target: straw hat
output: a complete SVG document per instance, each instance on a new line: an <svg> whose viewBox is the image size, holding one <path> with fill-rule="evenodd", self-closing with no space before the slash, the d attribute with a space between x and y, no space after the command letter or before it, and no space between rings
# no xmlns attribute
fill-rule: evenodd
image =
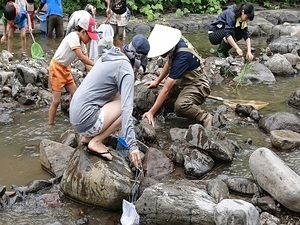
<svg viewBox="0 0 300 225"><path fill-rule="evenodd" d="M156 24L153 29L148 39L150 46L150 50L148 54L148 58L151 58L159 56L164 54L171 50L179 41L181 37L181 31L177 29L170 27L162 25Z"/></svg>

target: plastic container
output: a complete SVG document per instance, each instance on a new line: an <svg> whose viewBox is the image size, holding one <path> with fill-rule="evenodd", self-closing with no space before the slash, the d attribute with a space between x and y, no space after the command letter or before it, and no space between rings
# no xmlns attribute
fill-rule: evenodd
<svg viewBox="0 0 300 225"><path fill-rule="evenodd" d="M47 18L47 14L43 13L38 13L36 16L39 21L40 25L40 28L42 32L46 33L47 29L47 24L46 20Z"/></svg>
<svg viewBox="0 0 300 225"><path fill-rule="evenodd" d="M127 156L128 152L128 147L124 137L118 137L117 140L117 145L116 149L119 153L125 157Z"/></svg>

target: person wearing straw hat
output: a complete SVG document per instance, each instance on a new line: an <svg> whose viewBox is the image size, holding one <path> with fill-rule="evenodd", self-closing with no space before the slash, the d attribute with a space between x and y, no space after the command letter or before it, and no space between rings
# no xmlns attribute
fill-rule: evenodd
<svg viewBox="0 0 300 225"><path fill-rule="evenodd" d="M150 88L158 86L163 79L167 77L161 90L154 104L150 110L143 115L143 118L147 118L149 123L154 127L154 116L164 103L173 103L176 115L193 119L199 122L205 127L211 126L213 116L208 112L202 109L199 105L203 104L206 98L210 93L210 87L208 78L202 71L200 65L200 57L195 49L182 35L180 30L162 25L156 24L149 37L150 49L148 56L148 58L152 58L160 56L168 58L158 78L153 81L149 81L144 84Z"/></svg>
<svg viewBox="0 0 300 225"><path fill-rule="evenodd" d="M50 63L49 68L49 80L51 85L52 91L52 102L50 106L49 113L49 125L53 125L55 118L58 106L60 104L61 90L65 87L67 91L71 94L71 99L77 87L71 73L71 63L77 58L85 64L88 69L94 65L94 61L88 58L87 53L86 44L92 40L98 40L98 36L96 31L96 27L95 20L89 15L84 17L79 20L78 25L77 31L72 32L65 37L60 44L55 53Z"/></svg>
<svg viewBox="0 0 300 225"><path fill-rule="evenodd" d="M82 143L87 146L86 150L89 154L94 155L105 160L112 160L112 156L103 143L104 139L121 128L119 136L124 138L133 163L137 169L141 161L139 151L135 135L133 118L132 115L133 110L134 88L135 77L134 74L147 59L147 55L150 47L147 38L143 35L139 34L134 36L132 40L129 44L124 46L123 52L117 47L113 46L109 49L105 49L100 59L96 61L95 65L84 79L76 91L71 101L69 113L70 121L74 128L82 137Z"/></svg>

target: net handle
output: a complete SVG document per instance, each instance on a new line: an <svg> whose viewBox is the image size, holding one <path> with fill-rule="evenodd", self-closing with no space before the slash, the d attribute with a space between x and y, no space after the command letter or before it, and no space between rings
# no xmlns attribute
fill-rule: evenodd
<svg viewBox="0 0 300 225"><path fill-rule="evenodd" d="M35 43L35 41L34 37L32 33L30 33L31 36L34 43Z"/></svg>

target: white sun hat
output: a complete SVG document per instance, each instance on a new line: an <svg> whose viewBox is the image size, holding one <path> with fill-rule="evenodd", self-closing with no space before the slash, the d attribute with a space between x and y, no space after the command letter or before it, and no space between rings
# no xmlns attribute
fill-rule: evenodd
<svg viewBox="0 0 300 225"><path fill-rule="evenodd" d="M155 25L148 39L150 46L150 50L147 56L149 58L151 58L159 56L164 54L171 50L179 41L181 37L181 31L177 29L167 26L156 24Z"/></svg>

